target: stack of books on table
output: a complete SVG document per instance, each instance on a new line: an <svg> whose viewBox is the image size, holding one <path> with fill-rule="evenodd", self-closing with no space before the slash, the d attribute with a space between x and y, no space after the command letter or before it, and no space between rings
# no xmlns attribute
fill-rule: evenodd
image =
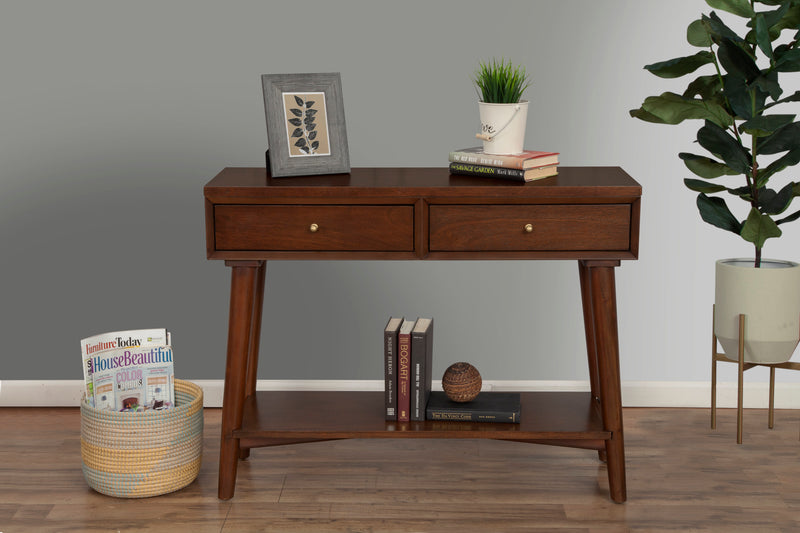
<svg viewBox="0 0 800 533"><path fill-rule="evenodd" d="M502 155L486 154L482 147L471 147L450 152L449 157L450 164L449 169L452 174L487 177L527 182L558 175L558 159L559 153L530 150L526 150L519 154L509 155Z"/></svg>
<svg viewBox="0 0 800 533"><path fill-rule="evenodd" d="M390 317L384 330L385 404L385 420L403 422L430 420L441 421L502 422L520 423L520 393L482 392L470 402L458 403L449 400L443 391L432 391L433 318L419 318L410 321L402 317Z"/></svg>

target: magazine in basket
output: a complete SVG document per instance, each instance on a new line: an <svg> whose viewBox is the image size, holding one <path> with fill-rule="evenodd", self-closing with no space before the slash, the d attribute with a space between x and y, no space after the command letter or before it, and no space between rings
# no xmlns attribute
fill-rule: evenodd
<svg viewBox="0 0 800 533"><path fill-rule="evenodd" d="M174 406L174 368L170 333L165 329L146 329L109 332L81 340L83 358L84 392L87 403L99 409L125 411L147 409L162 409Z"/></svg>

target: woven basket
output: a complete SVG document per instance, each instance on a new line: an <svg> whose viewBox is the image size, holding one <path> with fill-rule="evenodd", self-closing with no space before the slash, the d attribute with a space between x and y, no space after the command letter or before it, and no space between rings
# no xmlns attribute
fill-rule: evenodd
<svg viewBox="0 0 800 533"><path fill-rule="evenodd" d="M115 497L132 498L150 497L176 491L188 485L197 477L201 462L203 423L203 393L201 388L190 382L176 379L174 384L176 404L175 408L155 411L121 412L95 409L84 401L81 405L81 449L83 474L89 486L98 492Z"/></svg>

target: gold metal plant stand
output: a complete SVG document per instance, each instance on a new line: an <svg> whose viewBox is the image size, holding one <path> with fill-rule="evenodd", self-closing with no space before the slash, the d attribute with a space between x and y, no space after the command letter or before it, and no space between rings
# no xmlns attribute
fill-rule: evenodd
<svg viewBox="0 0 800 533"><path fill-rule="evenodd" d="M716 430L716 398L717 362L726 362L738 364L737 420L737 444L742 444L743 398L743 372L757 366L770 367L769 398L768 425L769 429L774 428L774 402L775 368L794 370L800 370L800 363L791 362L777 363L756 363L744 361L745 327L746 315L739 314L738 351L738 360L730 359L723 353L717 351L717 338L714 332L714 312L712 309L712 370L711 393L711 428Z"/></svg>

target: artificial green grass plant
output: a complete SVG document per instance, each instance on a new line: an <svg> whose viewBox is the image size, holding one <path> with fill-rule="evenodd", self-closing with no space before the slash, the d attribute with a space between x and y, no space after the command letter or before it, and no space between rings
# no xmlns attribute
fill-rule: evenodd
<svg viewBox="0 0 800 533"><path fill-rule="evenodd" d="M524 67L520 66L514 66L510 61L506 62L504 59L499 62L495 58L490 62L480 62L473 78L481 101L488 103L515 103L519 102L524 91L531 83Z"/></svg>

